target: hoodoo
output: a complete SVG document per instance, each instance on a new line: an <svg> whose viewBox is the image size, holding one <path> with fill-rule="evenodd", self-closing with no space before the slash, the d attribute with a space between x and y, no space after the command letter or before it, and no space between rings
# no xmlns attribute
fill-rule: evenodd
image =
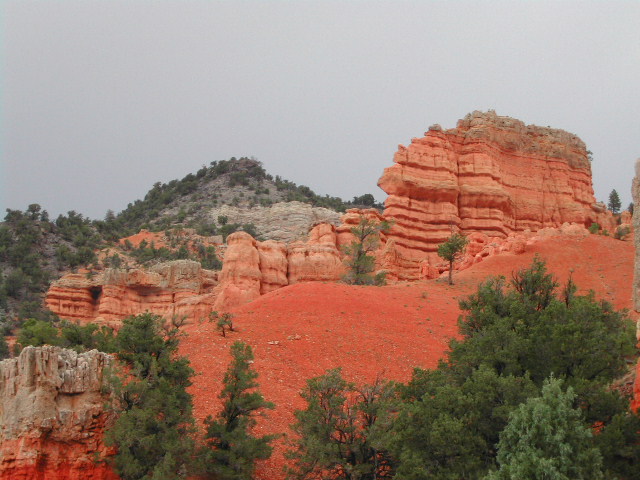
<svg viewBox="0 0 640 480"><path fill-rule="evenodd" d="M559 227L565 223L576 223L587 227L596 222L612 231L614 226L613 219L602 203L596 203L593 192L590 163L585 145L577 136L562 130L528 125L516 119L497 115L493 110L485 113L475 111L459 121L456 128L444 130L438 125L432 126L423 138L414 138L409 146L400 146L394 158L394 165L385 170L378 184L389 196L385 203L384 217L394 223L387 237L393 240L400 254L410 260L418 261L433 253L455 228L465 234L480 232L492 237L507 237L510 233L538 230L547 227Z"/></svg>

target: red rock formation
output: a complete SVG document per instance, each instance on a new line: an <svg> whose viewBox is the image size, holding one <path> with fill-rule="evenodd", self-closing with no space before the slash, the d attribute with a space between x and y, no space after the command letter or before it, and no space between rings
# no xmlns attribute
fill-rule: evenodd
<svg viewBox="0 0 640 480"><path fill-rule="evenodd" d="M111 356L94 350L81 354L56 347L45 346L41 347L26 347L17 358L0 361L0 479L23 480L31 479L76 480L86 479L101 480L114 480L118 478L104 460L113 452L101 442L108 416L103 407L109 399L101 392L103 369L111 363Z"/></svg>
<svg viewBox="0 0 640 480"><path fill-rule="evenodd" d="M263 242L259 242L257 246L259 255L259 267L262 275L261 278L260 293L264 294L282 287L288 285L287 273L288 269L287 250L287 245L283 243L270 240Z"/></svg>
<svg viewBox="0 0 640 480"><path fill-rule="evenodd" d="M240 231L232 234L227 238L227 248L224 258L223 267L220 277L220 283L217 289L218 296L215 302L215 309L224 311L235 306L250 302L260 296L262 274L259 267L260 261L256 240L248 233Z"/></svg>
<svg viewBox="0 0 640 480"><path fill-rule="evenodd" d="M576 136L561 130L532 126L508 117L501 117L490 111L486 113L474 112L458 122L457 128L443 131L439 126L432 127L423 138L414 138L408 147L400 146L394 158L395 165L386 169L378 184L390 196L386 199L384 217L393 222L388 238L393 239L400 255L411 263L433 258L438 245L449 237L453 228L465 234L480 232L490 237L506 238L510 233L538 230L547 227L559 227L566 222L587 226L595 222L612 231L614 224L612 217L601 204L595 202L591 181L591 170L584 143Z"/></svg>
<svg viewBox="0 0 640 480"><path fill-rule="evenodd" d="M344 275L344 267L342 263L340 252L337 246L336 228L330 224L321 224L314 227L309 233L309 242L294 242L288 246L288 279L290 284L308 281L337 281Z"/></svg>
<svg viewBox="0 0 640 480"><path fill-rule="evenodd" d="M186 302L187 299L212 293L217 281L217 272L202 269L199 263L185 260L157 264L147 271L139 269L128 270L107 269L91 278L81 274L68 274L52 284L45 298L46 306L54 313L63 318L81 322L117 323L126 316L138 314L148 310L154 313L170 317L175 314L186 314L192 302Z"/></svg>

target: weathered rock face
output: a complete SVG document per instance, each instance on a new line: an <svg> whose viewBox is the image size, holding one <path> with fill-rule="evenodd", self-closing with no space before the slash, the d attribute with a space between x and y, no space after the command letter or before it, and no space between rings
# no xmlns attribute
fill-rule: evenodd
<svg viewBox="0 0 640 480"><path fill-rule="evenodd" d="M309 242L294 242L288 246L288 279L290 284L307 281L338 281L344 274L344 267L342 263L340 252L337 246L336 228L330 224L320 224L313 228L309 234Z"/></svg>
<svg viewBox="0 0 640 480"><path fill-rule="evenodd" d="M636 311L640 313L640 208L634 208L632 223L635 234L634 240L635 244L635 262L634 271L633 298L634 306ZM636 160L635 167L635 176L632 183L632 196L634 205L640 206L640 158Z"/></svg>
<svg viewBox="0 0 640 480"><path fill-rule="evenodd" d="M149 311L169 317L189 310L188 306L194 306L193 297L201 298L207 294L211 294L217 282L217 272L202 269L197 261L179 260L156 265L147 270L135 269L129 270L109 269L91 278L81 274L68 274L52 284L45 298L46 306L54 313L63 318L83 323L96 321L106 323L118 321L127 316Z"/></svg>
<svg viewBox="0 0 640 480"><path fill-rule="evenodd" d="M337 226L339 222L340 214L331 210L295 201L293 202L280 202L267 207L257 205L251 208L243 208L226 205L213 209L209 212L209 216L214 222L220 216L226 216L229 223L248 224L254 224L257 230L264 239L287 243L306 239L309 230L315 225L321 223L330 223Z"/></svg>
<svg viewBox="0 0 640 480"><path fill-rule="evenodd" d="M260 270L260 259L256 240L246 232L235 232L227 238L227 248L224 259L222 271L220 275L220 284L218 288L218 294L215 304L215 310L227 310L234 306L250 302L260 296L262 274Z"/></svg>
<svg viewBox="0 0 640 480"><path fill-rule="evenodd" d="M612 232L615 224L613 218L602 205L596 203L593 194L590 165L584 143L577 136L561 130L532 126L508 117L501 117L490 111L486 113L474 112L458 122L457 128L446 130L434 125L422 138L414 138L408 147L400 146L394 158L395 165L386 169L378 184L389 196L385 204L384 218L393 222L388 238L394 240L396 248L403 257L411 261L421 261L434 254L438 246L450 236L452 228L466 234L480 232L490 237L506 237L511 233L560 226L566 222L588 226L595 221Z"/></svg>
<svg viewBox="0 0 640 480"><path fill-rule="evenodd" d="M219 293L215 303L215 309L224 310L249 302L261 295L290 284L305 281L336 281L343 275L343 267L336 243L335 227L330 224L321 224L314 227L309 233L309 241L305 243L301 242L294 242L288 245L274 241L258 242L245 232L236 232L228 237L228 247L225 254L219 287L215 290Z"/></svg>
<svg viewBox="0 0 640 480"><path fill-rule="evenodd" d="M26 347L18 357L0 362L0 479L25 480L29 479L78 480L84 479L103 480L114 480L118 478L104 461L113 452L103 444L102 439L105 426L109 419L104 407L109 398L101 392L104 370L111 362L111 356L94 350L81 354L57 347L46 346L42 347Z"/></svg>
<svg viewBox="0 0 640 480"><path fill-rule="evenodd" d="M216 272L203 269L198 262L182 260L158 264L148 269L108 269L90 278L83 274L68 274L52 284L45 298L46 306L59 317L83 323L96 322L118 326L123 318L148 311L168 318L186 316L191 319L205 318L214 310L225 311L235 306L250 302L261 295L295 282L306 281L334 281L340 279L344 271L337 243L336 228L330 224L320 224L311 229L308 242L295 242L289 245L271 240L258 242L246 232L237 232L228 236L222 271Z"/></svg>
<svg viewBox="0 0 640 480"><path fill-rule="evenodd" d="M259 242L257 246L259 257L259 267L262 275L261 280L260 293L264 294L282 287L288 285L287 270L288 272L287 248L286 244L270 240L263 242Z"/></svg>

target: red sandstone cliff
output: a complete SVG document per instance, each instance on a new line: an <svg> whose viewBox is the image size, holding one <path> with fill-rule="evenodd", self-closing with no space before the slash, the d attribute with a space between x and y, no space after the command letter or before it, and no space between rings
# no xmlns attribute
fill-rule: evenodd
<svg viewBox="0 0 640 480"><path fill-rule="evenodd" d="M340 249L352 240L350 229L358 224L361 216L391 223L391 230L381 235L375 269L386 271L388 280L413 280L439 277L447 266L436 256L437 247L456 229L469 236L471 243L456 269L464 269L498 252L522 253L535 232L547 230L574 233L595 222L611 232L616 228L613 217L593 196L590 165L584 143L578 137L562 130L533 126L508 117L501 117L491 112L468 114L454 129L444 130L434 125L423 138L413 139L408 147L400 147L394 158L394 165L386 169L379 181L379 186L389 194L383 216L375 210L349 210L341 219L341 225L319 224L310 231L308 241L287 244L274 241L258 242L243 231L230 235L221 274L202 270L196 262L171 262L148 270L107 270L91 280L79 275L68 275L53 284L47 295L46 305L60 317L83 321L117 321L126 316L148 310L165 316L180 315L203 318L213 309L226 310L286 285L303 281L336 281L345 273Z"/></svg>
<svg viewBox="0 0 640 480"><path fill-rule="evenodd" d="M110 452L101 441L108 417L103 408L108 398L101 392L103 371L111 362L111 356L94 350L81 354L57 347L39 347L26 347L18 357L0 362L0 479L23 480L39 479L56 480L114 480L118 478L104 462Z"/></svg>
<svg viewBox="0 0 640 480"><path fill-rule="evenodd" d="M479 232L491 237L506 237L513 232L535 231L547 227L559 227L567 222L587 226L595 221L611 232L615 227L613 217L593 196L590 165L584 143L576 136L562 130L526 125L522 121L489 113L474 112L458 122L457 128L446 130L434 125L422 138L414 138L408 147L400 146L394 158L395 165L386 169L378 184L389 196L385 203L384 217L394 223L387 237L394 242L399 254L407 260L419 262L434 254L436 247L451 235L452 228L466 234Z"/></svg>
<svg viewBox="0 0 640 480"><path fill-rule="evenodd" d="M203 302L207 301L207 295L212 293L217 282L217 272L202 269L200 263L186 260L179 260L155 265L148 270L138 269L125 270L121 269L108 269L90 278L83 274L68 274L52 284L45 298L46 306L53 312L63 318L84 323L90 322L109 323L117 322L126 317L147 311L170 317L183 314L192 315L197 309L197 302L193 303L194 297Z"/></svg>
<svg viewBox="0 0 640 480"><path fill-rule="evenodd" d="M148 269L108 269L89 278L84 274L68 274L52 284L45 297L46 306L54 313L62 318L82 323L97 322L117 326L123 318L148 311L170 318L186 316L191 319L206 318L212 310L226 310L251 301L261 295L286 285L303 281L338 281L344 272L338 246L335 226L321 223L310 230L308 242L295 242L289 245L273 241L259 242L245 232L237 232L229 236L221 273L202 269L198 262L181 260L158 264Z"/></svg>

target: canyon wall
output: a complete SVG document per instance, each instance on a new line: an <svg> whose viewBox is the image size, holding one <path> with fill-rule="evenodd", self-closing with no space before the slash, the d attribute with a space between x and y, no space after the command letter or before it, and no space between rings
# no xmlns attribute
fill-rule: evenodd
<svg viewBox="0 0 640 480"><path fill-rule="evenodd" d="M282 243L271 240L259 242L245 232L236 232L228 236L222 271L218 272L202 269L198 262L183 260L161 263L146 269L108 269L93 275L71 273L52 283L45 297L46 307L62 318L84 324L93 322L117 327L123 318L148 311L168 318L185 316L192 320L205 318L214 310L225 311L256 299L261 295L290 284L305 281L338 281L344 273L335 226L331 224L319 224L312 228L307 242Z"/></svg>
<svg viewBox="0 0 640 480"><path fill-rule="evenodd" d="M191 315L198 305L195 299L206 303L218 282L218 273L203 269L198 261L178 260L158 264L148 269L121 269L109 268L92 276L84 274L67 274L57 281L53 282L45 297L45 304L50 310L62 318L83 323L94 322L106 324L118 323L122 318L149 310L154 313L168 317L185 314Z"/></svg>
<svg viewBox="0 0 640 480"><path fill-rule="evenodd" d="M587 227L595 222L612 232L615 227L614 219L603 204L596 202L593 193L590 164L584 143L576 136L562 130L526 125L520 121L490 112L472 112L459 122L456 128L444 130L436 124L421 138L414 138L408 147L400 146L394 157L394 165L385 170L378 184L389 195L385 203L384 217L393 223L388 238L394 241L399 254L410 261L422 261L426 258L433 258L438 245L445 241L455 230L467 235L476 232L492 237L504 238L513 233L539 230L574 223Z"/></svg>
<svg viewBox="0 0 640 480"><path fill-rule="evenodd" d="M45 346L41 347L25 347L18 357L0 362L0 479L23 480L39 479L54 480L58 479L73 480L114 480L118 478L104 460L113 452L103 444L102 439L105 426L110 418L104 407L109 397L102 392L104 370L111 364L111 356L95 350L81 354L57 347Z"/></svg>

